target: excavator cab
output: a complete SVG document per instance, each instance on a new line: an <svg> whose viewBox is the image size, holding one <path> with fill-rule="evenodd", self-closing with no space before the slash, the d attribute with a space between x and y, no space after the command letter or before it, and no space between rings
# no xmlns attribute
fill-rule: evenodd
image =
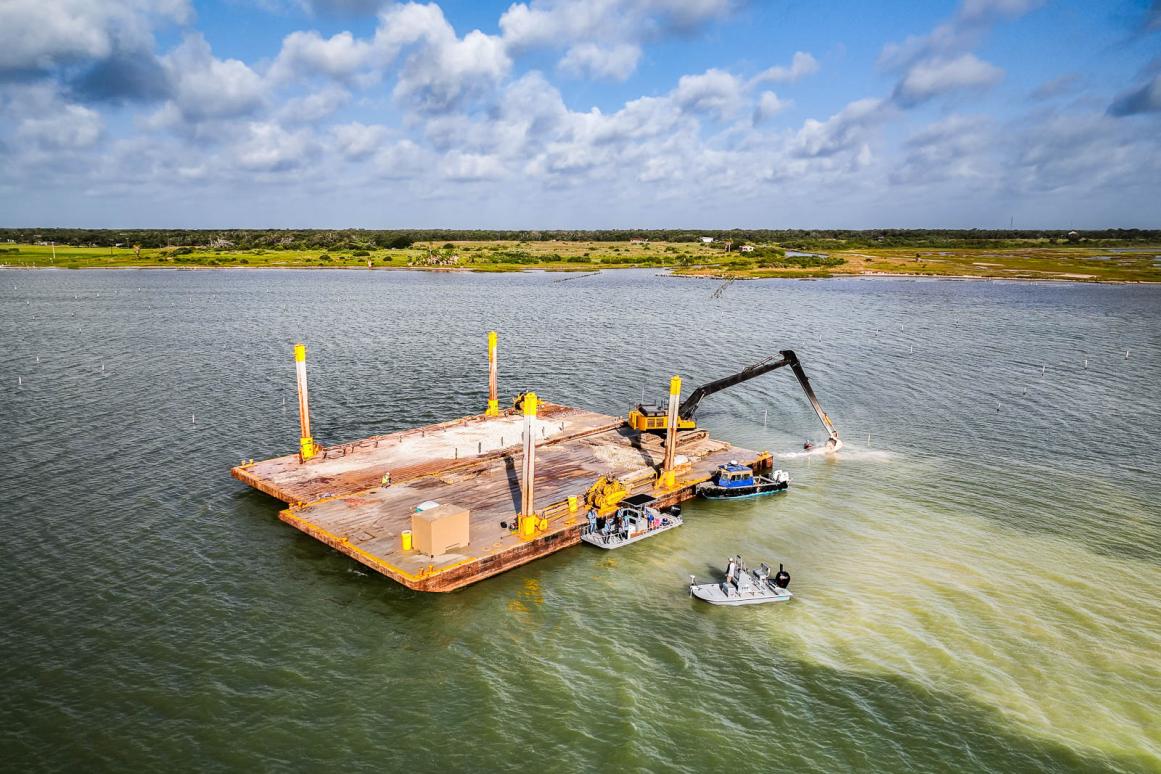
<svg viewBox="0 0 1161 774"><path fill-rule="evenodd" d="M667 426L668 411L663 407L653 404L639 404L629 412L628 423L632 429L643 432L648 431L665 431ZM696 429L696 422L691 418L678 417L678 430L691 430Z"/></svg>

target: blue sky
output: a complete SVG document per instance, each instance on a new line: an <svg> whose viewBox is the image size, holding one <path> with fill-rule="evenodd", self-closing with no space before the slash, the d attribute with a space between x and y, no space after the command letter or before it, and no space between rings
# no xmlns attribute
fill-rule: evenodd
<svg viewBox="0 0 1161 774"><path fill-rule="evenodd" d="M1068 0L962 0L958 2L804 2L788 0L527 0L518 3L453 0L431 4L346 0L3 0L0 8L0 226L175 227L557 228L736 227L1161 227L1161 0L1099 3Z"/></svg>

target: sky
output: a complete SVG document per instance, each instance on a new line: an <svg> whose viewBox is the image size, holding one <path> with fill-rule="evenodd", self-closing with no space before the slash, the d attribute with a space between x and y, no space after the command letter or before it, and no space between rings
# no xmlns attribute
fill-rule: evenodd
<svg viewBox="0 0 1161 774"><path fill-rule="evenodd" d="M358 0L0 0L0 226L254 228L1161 228L1161 0L978 0L906 2L858 0L447 0L427 4Z"/></svg>

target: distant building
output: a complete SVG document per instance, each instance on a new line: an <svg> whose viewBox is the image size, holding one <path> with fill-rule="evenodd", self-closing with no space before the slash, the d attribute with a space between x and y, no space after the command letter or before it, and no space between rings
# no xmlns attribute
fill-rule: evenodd
<svg viewBox="0 0 1161 774"><path fill-rule="evenodd" d="M740 252L753 252L755 248L751 245L744 245L740 247Z"/></svg>
<svg viewBox="0 0 1161 774"><path fill-rule="evenodd" d="M647 239L631 239L629 244L646 244L650 241Z"/></svg>
<svg viewBox="0 0 1161 774"><path fill-rule="evenodd" d="M709 244L715 241L713 237L706 237L702 236L704 237L700 237L700 241L704 244Z"/></svg>

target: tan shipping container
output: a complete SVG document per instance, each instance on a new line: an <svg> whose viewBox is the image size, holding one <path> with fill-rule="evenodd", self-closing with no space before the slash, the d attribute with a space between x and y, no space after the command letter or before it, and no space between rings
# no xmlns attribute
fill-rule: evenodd
<svg viewBox="0 0 1161 774"><path fill-rule="evenodd" d="M470 513L468 509L449 504L442 504L434 508L414 513L412 519L413 544L416 551L433 556L447 553L450 548L467 546L470 541L469 528L469 519Z"/></svg>

